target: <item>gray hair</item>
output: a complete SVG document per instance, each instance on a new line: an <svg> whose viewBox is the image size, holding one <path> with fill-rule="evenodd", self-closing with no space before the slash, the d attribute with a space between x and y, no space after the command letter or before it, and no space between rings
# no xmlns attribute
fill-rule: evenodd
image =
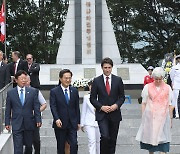
<svg viewBox="0 0 180 154"><path fill-rule="evenodd" d="M156 78L164 77L165 76L165 72L162 67L157 67L153 70L152 75L155 79Z"/></svg>

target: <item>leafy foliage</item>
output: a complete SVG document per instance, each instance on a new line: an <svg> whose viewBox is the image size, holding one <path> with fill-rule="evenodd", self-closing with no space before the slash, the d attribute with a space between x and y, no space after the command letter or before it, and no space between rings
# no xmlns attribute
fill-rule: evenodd
<svg viewBox="0 0 180 154"><path fill-rule="evenodd" d="M178 32L179 28L180 19L178 18L179 14L179 10L178 9L180 4L178 1L168 0L123 0L119 1L113 0L107 0L110 12L112 22L113 22L115 32L119 48L122 58L123 62L138 62L144 65L152 65L156 66L159 60L163 58L165 53L173 52L174 50L179 51L180 37Z"/></svg>
<svg viewBox="0 0 180 154"><path fill-rule="evenodd" d="M29 1L24 0L20 1L9 0L7 3L7 41L8 43L7 48L7 52L10 57L10 51L17 50L21 52L23 59L27 53L33 54L37 62L42 63L55 63L57 51L59 46L58 40L60 40L68 6L68 2L60 0L48 0L50 1L39 0L39 2Z"/></svg>
<svg viewBox="0 0 180 154"><path fill-rule="evenodd" d="M179 0L106 0L108 5L119 49L123 62L136 63L140 63L145 66L150 65L156 66L159 60L163 58L166 53L172 52L175 50L179 53L180 46L179 23L180 23L179 12L180 5ZM68 6L68 0L35 0L28 0L30 1L23 0L19 1L9 0L7 3L7 53L10 58L10 50L18 50L21 52L23 57L28 53L33 54L37 62L42 63L55 63L57 53L61 37ZM2 43L0 44L0 48L3 49Z"/></svg>

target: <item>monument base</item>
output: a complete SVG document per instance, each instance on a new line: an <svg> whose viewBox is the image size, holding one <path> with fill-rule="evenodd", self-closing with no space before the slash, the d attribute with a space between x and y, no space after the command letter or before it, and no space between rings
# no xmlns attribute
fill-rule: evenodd
<svg viewBox="0 0 180 154"><path fill-rule="evenodd" d="M93 78L102 74L102 70L100 64L91 64L87 65L79 64L68 65L48 64L41 64L40 67L40 82L42 86L54 86L58 84L60 70L65 69L69 69L73 72L73 76L72 81L73 82L78 79L89 79ZM145 68L140 64L129 63L131 64L126 64L114 65L113 68L112 73L119 76L123 79L123 83L127 86L124 87L127 87L129 85L143 85L144 76L147 75L147 72ZM127 88L129 89L133 88L134 89L132 86L131 88Z"/></svg>

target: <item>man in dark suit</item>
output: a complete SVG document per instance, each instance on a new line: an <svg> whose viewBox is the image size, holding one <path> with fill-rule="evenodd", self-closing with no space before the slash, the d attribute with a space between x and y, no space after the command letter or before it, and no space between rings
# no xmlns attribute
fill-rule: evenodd
<svg viewBox="0 0 180 154"><path fill-rule="evenodd" d="M55 88L51 89L50 94L50 106L54 121L53 122L53 126L57 142L57 150L58 154L64 154L65 144L67 140L70 145L70 153L73 154L77 154L78 149L77 142L77 130L79 130L80 126L80 118L79 101L79 97L77 89L70 86L72 77L72 72L68 69L64 69L59 72L60 85Z"/></svg>
<svg viewBox="0 0 180 154"><path fill-rule="evenodd" d="M101 67L103 71L102 75L94 79L92 87L90 96L90 100L92 104L96 109L96 119L98 122L99 127L101 136L100 145L100 153L103 154L115 154L115 152L117 136L119 128L120 121L122 120L120 108L122 104L123 104L125 99L124 92L124 86L121 78L112 74L111 75L113 65L113 61L109 58L104 58L101 63Z"/></svg>
<svg viewBox="0 0 180 154"><path fill-rule="evenodd" d="M28 66L27 65L28 69L28 73L30 77L31 82L30 85L35 88L40 89L40 85L39 76L40 66L39 64L34 62L33 60L33 56L31 54L27 54L26 57L27 64Z"/></svg>
<svg viewBox="0 0 180 154"><path fill-rule="evenodd" d="M0 49L0 89L1 89L10 82L10 75L9 70L7 66L8 65L4 63L3 60L3 53Z"/></svg>
<svg viewBox="0 0 180 154"><path fill-rule="evenodd" d="M16 87L12 89L7 92L6 104L5 115L5 126L7 130L11 130L11 126L12 124L12 129L14 148L14 154L23 154L23 144L25 144L27 148L26 154L32 154L32 147L33 131L36 127L40 127L41 125L40 104L38 100L38 90L30 87L25 87L25 85L27 81L27 74L25 71L21 70L15 74L15 80L17 83L17 87Z"/></svg>
<svg viewBox="0 0 180 154"><path fill-rule="evenodd" d="M20 58L20 52L18 51L13 51L12 54L12 60L14 61L9 64L10 74L12 76L14 76L16 73L17 72L20 70L23 70L27 72L28 71L27 62L21 59ZM14 80L13 87L17 86L16 82Z"/></svg>

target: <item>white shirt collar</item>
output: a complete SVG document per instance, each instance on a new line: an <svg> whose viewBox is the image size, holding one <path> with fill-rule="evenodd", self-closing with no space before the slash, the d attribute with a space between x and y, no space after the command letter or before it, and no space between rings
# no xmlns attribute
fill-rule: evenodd
<svg viewBox="0 0 180 154"><path fill-rule="evenodd" d="M64 93L65 89L67 89L68 92L69 90L69 86L66 88L62 86L62 85L61 83L61 87Z"/></svg>
<svg viewBox="0 0 180 154"><path fill-rule="evenodd" d="M111 74L108 76L107 76L103 74L103 77L106 81L106 77L109 77L110 81L111 79L112 74Z"/></svg>
<svg viewBox="0 0 180 154"><path fill-rule="evenodd" d="M17 86L18 91L21 91L19 90L23 89L24 92L25 90L25 85L22 89L21 87Z"/></svg>
<svg viewBox="0 0 180 154"><path fill-rule="evenodd" d="M2 63L2 62L1 60L0 63L0 67Z"/></svg>
<svg viewBox="0 0 180 154"><path fill-rule="evenodd" d="M15 62L18 63L19 63L20 59L20 58Z"/></svg>

